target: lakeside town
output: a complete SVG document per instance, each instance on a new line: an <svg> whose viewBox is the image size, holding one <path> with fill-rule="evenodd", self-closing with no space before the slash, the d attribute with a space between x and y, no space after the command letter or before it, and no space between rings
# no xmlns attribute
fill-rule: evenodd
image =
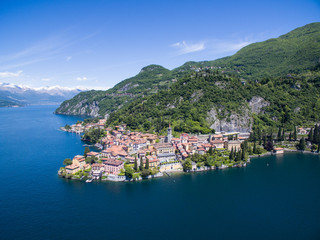
<svg viewBox="0 0 320 240"><path fill-rule="evenodd" d="M283 154L285 149L289 151L294 151L288 145L280 147L269 146L265 149L260 146L248 141L251 133L229 132L219 132L214 134L204 135L192 135L184 133L178 135L180 137L173 137L172 129L169 124L166 136L159 136L154 134L130 131L125 124L119 125L112 128L105 126L106 119L99 119L96 123L91 122L87 123L81 122L70 126L66 125L62 130L79 134L83 134L82 139L96 144L93 146L101 151L90 151L89 146L86 147L83 155L75 155L72 160L68 158L64 160L65 167L60 168L58 174L63 177L71 179L84 179L88 182L95 180L124 181L129 181L160 177L165 174L169 176L173 172L187 172L202 171L235 167L244 167L250 160L249 155L279 154ZM302 136L299 141L304 140L304 136L309 133L315 131L312 129L298 128L298 135ZM286 137L281 135L281 130L279 130L281 139ZM267 142L266 146L273 143Z"/></svg>

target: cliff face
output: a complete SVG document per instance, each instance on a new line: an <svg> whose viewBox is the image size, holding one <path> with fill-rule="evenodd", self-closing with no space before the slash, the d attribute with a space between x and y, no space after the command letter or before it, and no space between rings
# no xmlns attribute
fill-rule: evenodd
<svg viewBox="0 0 320 240"><path fill-rule="evenodd" d="M216 132L222 132L220 131L231 132L247 132L251 130L253 122L252 114L256 114L263 113L265 107L271 105L265 99L259 96L255 96L247 103L243 102L243 108L238 112L242 113L231 112L227 112L224 117L219 116L219 112L216 108L212 108L208 113L207 120L210 125L210 128L215 129Z"/></svg>
<svg viewBox="0 0 320 240"><path fill-rule="evenodd" d="M83 115L92 117L96 117L100 116L99 113L99 102L95 101L91 102L88 102L87 100L83 100L81 101L75 105L70 106L70 103L62 104L55 112L56 114L71 115Z"/></svg>
<svg viewBox="0 0 320 240"><path fill-rule="evenodd" d="M227 117L222 118L218 116L218 111L214 108L212 108L208 113L208 115L207 120L210 125L210 128L215 130L217 132L223 132L221 131L230 132L247 132L251 130L253 121L250 111L247 109L243 109L243 110L242 114L231 112L229 112Z"/></svg>

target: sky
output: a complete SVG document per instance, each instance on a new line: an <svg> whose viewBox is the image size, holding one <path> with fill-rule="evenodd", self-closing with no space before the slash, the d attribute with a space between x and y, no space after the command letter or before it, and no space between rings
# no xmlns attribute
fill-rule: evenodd
<svg viewBox="0 0 320 240"><path fill-rule="evenodd" d="M152 64L159 64L171 70L188 61L212 60L234 54L240 49L248 44L274 38L309 23L320 21L320 0L272 0L264 1L236 0L212 1L200 0L195 1L183 0L170 1L114 0L41 0L0 0L0 82L39 87L50 86L79 87L93 89L108 89L124 79L134 76L145 66Z"/></svg>

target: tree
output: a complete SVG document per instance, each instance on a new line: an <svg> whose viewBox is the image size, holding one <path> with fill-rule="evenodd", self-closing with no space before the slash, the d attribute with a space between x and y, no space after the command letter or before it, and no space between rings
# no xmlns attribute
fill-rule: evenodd
<svg viewBox="0 0 320 240"><path fill-rule="evenodd" d="M149 169L149 159L147 157L146 162L146 164L145 169Z"/></svg>
<svg viewBox="0 0 320 240"><path fill-rule="evenodd" d="M149 176L150 174L150 170L148 169L143 169L141 173L141 177L143 177L144 178Z"/></svg>
<svg viewBox="0 0 320 240"><path fill-rule="evenodd" d="M256 142L254 142L253 150L253 154L256 154L257 153L257 149Z"/></svg>
<svg viewBox="0 0 320 240"><path fill-rule="evenodd" d="M84 153L84 157L87 157L87 155L90 151L89 147L85 147Z"/></svg>
<svg viewBox="0 0 320 240"><path fill-rule="evenodd" d="M233 146L232 148L229 155L229 159L232 160L233 160L233 151L234 153Z"/></svg>
<svg viewBox="0 0 320 240"><path fill-rule="evenodd" d="M289 139L287 140L292 141L292 135L291 130L289 134Z"/></svg>
<svg viewBox="0 0 320 240"><path fill-rule="evenodd" d="M134 170L130 167L129 166L125 166L125 174L128 178L132 178L133 174L134 174Z"/></svg>
<svg viewBox="0 0 320 240"><path fill-rule="evenodd" d="M211 157L213 154L213 148L211 146L208 151L208 153Z"/></svg>
<svg viewBox="0 0 320 240"><path fill-rule="evenodd" d="M298 150L304 151L306 147L306 145L304 137L302 137L299 142L300 143L296 145L298 146L296 146Z"/></svg>
<svg viewBox="0 0 320 240"><path fill-rule="evenodd" d="M285 139L285 129L283 127L282 131L282 135L281 140L284 141Z"/></svg>
<svg viewBox="0 0 320 240"><path fill-rule="evenodd" d="M278 131L277 140L280 141L281 141L282 137L281 136L281 128L279 128Z"/></svg>
<svg viewBox="0 0 320 240"><path fill-rule="evenodd" d="M87 162L85 163L91 164L95 163L98 159L96 157L92 156L90 157L86 157L85 161Z"/></svg>
<svg viewBox="0 0 320 240"><path fill-rule="evenodd" d="M71 126L70 125L66 124L64 128L67 130L70 130L71 128Z"/></svg>
<svg viewBox="0 0 320 240"><path fill-rule="evenodd" d="M135 156L134 166L134 170L137 171L138 171L137 158Z"/></svg>
<svg viewBox="0 0 320 240"><path fill-rule="evenodd" d="M242 153L241 156L241 160L245 160L246 151L244 149L240 152Z"/></svg>
<svg viewBox="0 0 320 240"><path fill-rule="evenodd" d="M311 142L313 142L313 128L311 128L311 130L309 132L308 136L308 140Z"/></svg>
<svg viewBox="0 0 320 240"><path fill-rule="evenodd" d="M268 151L272 151L274 147L272 142L270 141L269 140L266 144L265 149Z"/></svg>
<svg viewBox="0 0 320 240"><path fill-rule="evenodd" d="M184 171L190 171L192 168L192 163L191 159L187 158L183 164L183 167Z"/></svg>
<svg viewBox="0 0 320 240"><path fill-rule="evenodd" d="M318 142L319 129L318 125L315 125L313 136L313 138L312 142L316 144L320 142Z"/></svg>
<svg viewBox="0 0 320 240"><path fill-rule="evenodd" d="M294 128L293 136L293 140L296 141L297 140L297 136L296 125Z"/></svg>
<svg viewBox="0 0 320 240"><path fill-rule="evenodd" d="M140 166L139 167L141 172L144 168L143 165L143 160L141 156L140 161Z"/></svg>
<svg viewBox="0 0 320 240"><path fill-rule="evenodd" d="M66 158L63 162L63 165L71 165L72 164L72 160L70 158Z"/></svg>

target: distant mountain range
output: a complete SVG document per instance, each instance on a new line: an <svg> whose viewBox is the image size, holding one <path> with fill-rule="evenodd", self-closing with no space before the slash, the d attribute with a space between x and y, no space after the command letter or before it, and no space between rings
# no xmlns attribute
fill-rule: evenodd
<svg viewBox="0 0 320 240"><path fill-rule="evenodd" d="M50 87L33 88L26 86L16 85L8 83L0 83L0 107L8 107L30 105L54 105L59 104L64 101L73 97L79 93L86 90L81 89L56 86Z"/></svg>

